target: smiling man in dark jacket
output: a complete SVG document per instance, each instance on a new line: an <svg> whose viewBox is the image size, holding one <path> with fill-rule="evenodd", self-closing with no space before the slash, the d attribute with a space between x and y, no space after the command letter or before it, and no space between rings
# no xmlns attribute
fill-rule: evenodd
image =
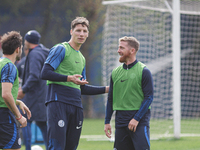
<svg viewBox="0 0 200 150"><path fill-rule="evenodd" d="M32 121L35 121L37 126L39 127L42 133L45 145L47 145L47 135L46 114L46 110L45 101L47 89L46 81L41 79L40 77L40 73L42 69L44 63L48 55L49 51L46 47L39 43L41 36L37 31L33 30L27 32L24 38L25 39L24 44L29 50L29 52L26 58L25 62L22 86L19 90L18 93L18 99L22 99L23 102L28 106L32 113L32 117L28 124L26 128L22 130L24 139L25 140L26 150L30 150L31 148L31 125Z"/></svg>

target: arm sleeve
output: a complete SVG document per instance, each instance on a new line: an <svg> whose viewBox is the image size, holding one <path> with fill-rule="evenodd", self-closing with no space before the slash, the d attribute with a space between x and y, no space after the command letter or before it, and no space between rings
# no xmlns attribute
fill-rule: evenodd
<svg viewBox="0 0 200 150"><path fill-rule="evenodd" d="M105 118L105 124L109 124L113 113L113 106L112 108L113 104L113 85L112 76L110 80L110 85L109 90L107 103L106 107Z"/></svg>
<svg viewBox="0 0 200 150"><path fill-rule="evenodd" d="M4 82L8 82L13 84L15 80L17 75L17 71L14 65L15 64L9 63L8 63L2 68L1 75L1 83Z"/></svg>
<svg viewBox="0 0 200 150"><path fill-rule="evenodd" d="M57 81L61 82L65 82L67 81L67 77L69 76L59 74L55 72L54 73L54 68L49 64L45 64L43 67L41 74L41 78L44 80Z"/></svg>
<svg viewBox="0 0 200 150"><path fill-rule="evenodd" d="M22 87L23 92L26 93L35 86L37 86L38 83L40 79L40 76L41 70L43 66L43 64L41 56L38 52L34 51L30 51L27 57L26 63L25 61L25 66L28 65L27 67L29 68L29 72L25 72L23 73L28 73L29 76L28 77L26 81ZM26 71L25 69L24 71Z"/></svg>
<svg viewBox="0 0 200 150"><path fill-rule="evenodd" d="M82 76L81 80L84 79L86 79L86 68L85 66L82 72Z"/></svg>
<svg viewBox="0 0 200 150"><path fill-rule="evenodd" d="M96 86L90 85L84 84L86 85L81 85L81 94L84 95L94 95L101 94L105 93L105 86Z"/></svg>
<svg viewBox="0 0 200 150"><path fill-rule="evenodd" d="M57 81L61 82L65 82L67 81L67 77L66 75L62 75L55 72L54 72L63 60L65 56L65 49L63 45L58 45L56 46L51 49L47 58L41 72L41 78L44 80Z"/></svg>
<svg viewBox="0 0 200 150"><path fill-rule="evenodd" d="M105 93L105 86L100 86L88 85L87 84L79 86L81 87L81 94L84 95L94 95L101 94ZM86 68L85 66L82 72L82 76L81 80L84 79L86 79Z"/></svg>
<svg viewBox="0 0 200 150"><path fill-rule="evenodd" d="M55 71L57 68L63 60L65 56L65 47L63 45L59 44L60 45L55 46L52 48L51 48L48 56L45 62L45 64L47 64L51 65L54 69Z"/></svg>
<svg viewBox="0 0 200 150"><path fill-rule="evenodd" d="M144 99L139 110L138 111L135 115L134 118L135 120L140 121L140 120L144 115L147 111L153 100L153 81L152 76L150 71L146 67L143 69L142 80L142 88L144 95Z"/></svg>

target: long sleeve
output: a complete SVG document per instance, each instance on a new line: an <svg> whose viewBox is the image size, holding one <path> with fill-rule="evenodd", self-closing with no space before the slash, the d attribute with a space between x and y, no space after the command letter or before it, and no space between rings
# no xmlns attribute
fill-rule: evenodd
<svg viewBox="0 0 200 150"><path fill-rule="evenodd" d="M144 115L147 111L153 100L153 81L151 73L149 70L150 69L145 68L143 69L142 82L142 88L144 95L144 99L139 110L138 111L135 115L134 118L135 120L140 121L140 120Z"/></svg>
<svg viewBox="0 0 200 150"><path fill-rule="evenodd" d="M98 86L90 85L84 84L86 85L81 85L81 94L84 95L94 95L101 94L105 93L105 86Z"/></svg>
<svg viewBox="0 0 200 150"><path fill-rule="evenodd" d="M113 105L112 107L113 103L113 85L112 76L110 79L110 84L108 96L106 108L105 119L105 124L109 124L113 113Z"/></svg>
<svg viewBox="0 0 200 150"><path fill-rule="evenodd" d="M40 78L40 74L43 64L42 60L41 55L33 50L34 51L29 52L29 53L26 59L28 59L25 62L25 68L29 68L26 70L24 70L24 74L28 74L28 78L27 79L23 84L22 88L25 93L29 91L32 87L37 86L38 83Z"/></svg>
<svg viewBox="0 0 200 150"><path fill-rule="evenodd" d="M41 78L44 80L56 81L65 82L67 81L67 78L68 76L56 73L55 71L54 73L54 68L49 64L45 64L43 67L41 74Z"/></svg>

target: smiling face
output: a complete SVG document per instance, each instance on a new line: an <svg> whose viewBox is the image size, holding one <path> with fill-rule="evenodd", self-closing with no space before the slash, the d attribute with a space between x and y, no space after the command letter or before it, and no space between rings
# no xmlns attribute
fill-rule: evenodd
<svg viewBox="0 0 200 150"><path fill-rule="evenodd" d="M127 63L128 62L130 58L132 58L133 51L133 47L132 49L128 44L129 43L125 41L121 41L119 42L118 51L119 56L120 54L119 62L123 63Z"/></svg>
<svg viewBox="0 0 200 150"><path fill-rule="evenodd" d="M71 38L74 44L78 45L82 45L86 40L89 34L89 33L88 29L86 25L78 24L77 24L73 30L71 28L70 35L71 33Z"/></svg>

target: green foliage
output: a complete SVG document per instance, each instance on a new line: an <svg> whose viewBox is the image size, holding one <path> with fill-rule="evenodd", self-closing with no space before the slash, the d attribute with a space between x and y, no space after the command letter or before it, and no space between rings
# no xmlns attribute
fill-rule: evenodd
<svg viewBox="0 0 200 150"><path fill-rule="evenodd" d="M9 31L15 29L15 30L24 32L26 34L27 30L34 29L38 30L42 36L41 42L49 47L50 47L64 40L70 40L65 38L70 36L70 24L73 19L78 16L82 16L87 18L90 22L90 36L85 44L86 46L82 48L83 52L88 50L90 48L93 41L97 40L95 35L97 34L97 30L103 25L104 19L105 7L101 4L102 0L72 0L74 1L68 0L41 0L43 1L37 0L32 1L30 0L23 0L17 1L7 0L5 1L1 1L0 6L1 17L0 20L0 27L4 27L4 25L8 23L14 24L6 29ZM25 24L29 22L31 24ZM21 24L21 26L17 25Z"/></svg>
<svg viewBox="0 0 200 150"><path fill-rule="evenodd" d="M23 37L26 32L33 29L39 31L42 37L40 42L49 48L60 42L68 41L70 38L71 21L78 16L82 16L87 18L90 23L89 36L85 44L81 47L81 51L86 59L86 66L87 71L86 72L87 80L90 81L91 64L93 64L98 61L100 64L101 59L97 59L101 56L101 41L102 37L100 32L104 22L105 6L102 5L102 0L33 0L35 1L27 0L21 0L17 1L9 0L2 0L0 3L0 11L1 15L0 20L0 36L6 32L13 30L20 31ZM93 101L91 97L83 97L83 102L85 107L84 111L85 117L91 117L92 113ZM101 74L96 73L96 79L98 80L98 84L101 84ZM95 84L93 83L90 82L90 84Z"/></svg>

